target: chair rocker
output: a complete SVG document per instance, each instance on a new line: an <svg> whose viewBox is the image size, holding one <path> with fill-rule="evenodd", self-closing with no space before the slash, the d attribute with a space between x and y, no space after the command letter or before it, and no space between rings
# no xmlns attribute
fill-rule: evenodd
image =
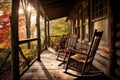
<svg viewBox="0 0 120 80"><path fill-rule="evenodd" d="M81 74L79 76L78 74L75 76L84 77L88 77L98 75L99 75L103 72L92 70L94 71L91 71L92 67L92 63L94 59L94 57L99 45L103 32L104 31L99 32L98 33L96 29L95 31L92 38L91 43L88 49L87 53L82 53L79 51L74 49L70 49L71 51L70 50L69 55L65 68L65 73L69 73L68 70L68 69L76 71L79 73ZM70 52L72 51L76 53L72 56Z"/></svg>

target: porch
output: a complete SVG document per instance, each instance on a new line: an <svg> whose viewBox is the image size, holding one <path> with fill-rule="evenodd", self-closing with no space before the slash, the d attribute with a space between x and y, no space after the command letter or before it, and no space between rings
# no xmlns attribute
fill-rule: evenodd
<svg viewBox="0 0 120 80"><path fill-rule="evenodd" d="M45 18L45 30L44 37L45 35L44 49L47 49L50 45L49 46L50 34L50 30L49 21L64 17L66 17L66 21L70 21L70 33L74 33L77 34L80 39L81 40L85 40L90 41L92 36L92 32L96 29L104 31L104 35L101 42L100 46L100 50L98 54L97 55L96 60L94 64L100 70L104 72L107 76L116 80L119 79L120 73L120 54L119 56L120 48L120 41L119 43L120 37L120 21L119 19L120 15L118 14L120 11L116 11L117 7L113 7L113 3L117 3L119 6L118 2L109 0L97 0L99 1L93 0L65 0L67 1L61 0L51 0L53 1L45 0L33 0L35 1L28 0L29 3L35 8L36 12L36 24L37 34L35 39L30 39L30 34L26 35L28 36L26 40L20 41L18 37L18 17L18 11L20 2L17 0L13 0L12 2L11 21L11 39L12 67L12 76L13 80L20 79L24 79L28 79L37 78L37 74L38 75L38 79L47 79L51 80L64 78L68 80L68 78L73 79L75 78L73 76L72 78L62 72L64 71L62 67L58 67L59 62L56 61L55 54L54 57L49 57L52 55L48 55L50 53L45 53L46 55L41 55L42 49L41 44L41 40L40 35L41 37L40 22L40 15ZM37 42L36 46L37 50L36 52L37 54L35 58L39 61L43 61L41 62L35 62L25 75L21 77L19 66L19 45L24 43L28 43L28 47L29 49L29 44L32 40ZM34 77L34 74L28 75L30 70L33 74L35 70L35 75ZM102 77L96 77L101 80ZM38 73L36 71L40 71L40 74ZM38 67L37 68L35 67L34 69L34 65ZM27 3L23 1L25 5ZM28 66L32 65L28 63ZM27 32L29 33L29 28ZM33 70L30 69L33 67ZM45 70L46 71L48 72L46 74ZM55 72L56 73L58 74L56 76ZM29 24L29 19L28 22ZM31 25L26 25L29 26ZM96 79L91 79L94 80ZM102 79L105 80L107 79Z"/></svg>
<svg viewBox="0 0 120 80"><path fill-rule="evenodd" d="M21 80L72 80L77 79L79 80L83 78L79 78L76 76L65 73L64 74L64 70L63 66L58 66L61 62L56 60L56 54L58 53L53 53L55 52L49 50L45 50L41 55L41 62L37 61L33 63L33 64L28 70L21 78ZM105 75L101 75L101 76L94 77L94 78L92 77L87 79L87 78L84 80L94 80L92 79L97 80L109 80ZM78 73L71 70L69 71L73 73L75 74L79 74Z"/></svg>

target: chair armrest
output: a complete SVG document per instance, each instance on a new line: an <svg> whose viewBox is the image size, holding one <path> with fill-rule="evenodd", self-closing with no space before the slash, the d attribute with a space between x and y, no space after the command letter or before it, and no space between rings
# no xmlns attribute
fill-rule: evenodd
<svg viewBox="0 0 120 80"><path fill-rule="evenodd" d="M84 47L79 47L80 50L88 50L88 48Z"/></svg>
<svg viewBox="0 0 120 80"><path fill-rule="evenodd" d="M75 49L68 49L76 53L87 55L87 54Z"/></svg>

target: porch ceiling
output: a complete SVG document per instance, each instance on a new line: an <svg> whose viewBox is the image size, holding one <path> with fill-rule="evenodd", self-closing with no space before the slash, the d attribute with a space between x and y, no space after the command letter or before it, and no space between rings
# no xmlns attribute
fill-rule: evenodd
<svg viewBox="0 0 120 80"><path fill-rule="evenodd" d="M69 15L69 13L75 4L75 2L78 0L39 0L41 5L42 5L43 8L46 15L49 20L51 20L59 18L65 17Z"/></svg>

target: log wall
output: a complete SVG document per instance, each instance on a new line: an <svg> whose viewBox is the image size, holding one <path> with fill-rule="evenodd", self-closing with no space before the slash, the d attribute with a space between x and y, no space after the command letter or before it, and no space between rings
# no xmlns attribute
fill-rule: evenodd
<svg viewBox="0 0 120 80"><path fill-rule="evenodd" d="M112 14L112 18L113 22L112 20L113 32L113 36L112 43L113 41L112 50L113 48L112 57L111 72L112 75L115 80L120 80L120 9L117 8L120 7L119 1L110 0L111 9L112 11L111 10Z"/></svg>
<svg viewBox="0 0 120 80"><path fill-rule="evenodd" d="M110 74L110 53L105 49L104 51L104 48L100 49L102 48L98 49L96 54L95 57L94 62L93 60L93 65L98 69L101 71L103 71L105 75L107 75L109 78Z"/></svg>

